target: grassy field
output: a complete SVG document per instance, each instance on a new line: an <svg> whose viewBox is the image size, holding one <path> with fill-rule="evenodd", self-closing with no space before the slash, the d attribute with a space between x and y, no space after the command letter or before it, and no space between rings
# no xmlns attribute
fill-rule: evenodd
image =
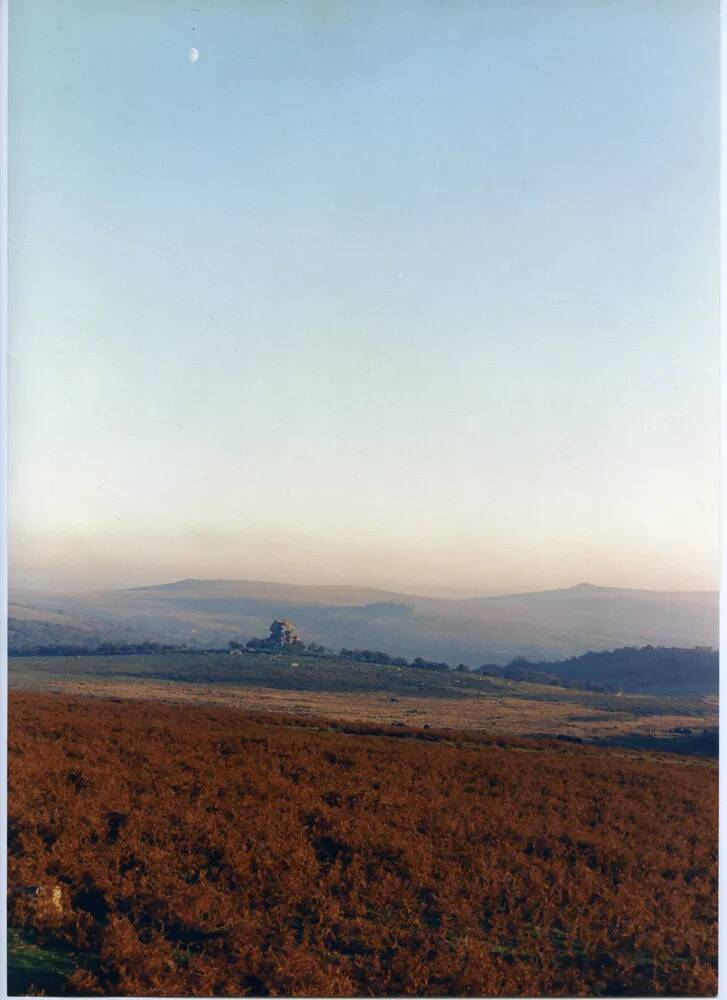
<svg viewBox="0 0 727 1000"><path fill-rule="evenodd" d="M303 657L287 654L248 653L238 656L226 654L169 654L152 655L44 657L12 658L10 662L11 681L15 684L42 683L43 679L80 678L126 680L163 680L177 682L262 686L279 690L326 691L350 694L377 690L393 694L456 698L495 689L488 678L471 675L440 673L386 665L358 663L334 658Z"/></svg>
<svg viewBox="0 0 727 1000"><path fill-rule="evenodd" d="M394 666L356 663L344 660L272 654L169 654L148 656L100 656L11 658L9 683L13 689L222 705L252 711L269 711L391 724L453 728L507 734L563 736L597 742L692 753L716 754L717 705L714 699L611 694L576 690L455 673L437 673Z"/></svg>

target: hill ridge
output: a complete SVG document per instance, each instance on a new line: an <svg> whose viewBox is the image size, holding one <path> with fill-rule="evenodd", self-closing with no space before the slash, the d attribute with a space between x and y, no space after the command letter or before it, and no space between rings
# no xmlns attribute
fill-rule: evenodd
<svg viewBox="0 0 727 1000"><path fill-rule="evenodd" d="M718 600L715 592L645 591L577 584L575 588L476 598L443 598L340 585L281 584L273 582L234 580L199 581L189 578L171 583L82 594L23 593L22 603L36 611L64 615L70 626L83 621L116 636L123 632L130 638L208 646L265 635L273 618L290 618L305 641L318 643L335 650L344 646L386 650L393 655L467 664L473 667L486 663L504 664L519 654L533 661L558 660L588 652L654 644L683 648L718 645Z"/></svg>

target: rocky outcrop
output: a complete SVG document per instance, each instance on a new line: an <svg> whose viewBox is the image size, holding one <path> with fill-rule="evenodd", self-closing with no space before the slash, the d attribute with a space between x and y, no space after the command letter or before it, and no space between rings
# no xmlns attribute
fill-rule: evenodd
<svg viewBox="0 0 727 1000"><path fill-rule="evenodd" d="M270 635L269 642L271 647L276 648L284 648L292 646L299 641L298 636L293 623L288 620L274 620L270 627Z"/></svg>

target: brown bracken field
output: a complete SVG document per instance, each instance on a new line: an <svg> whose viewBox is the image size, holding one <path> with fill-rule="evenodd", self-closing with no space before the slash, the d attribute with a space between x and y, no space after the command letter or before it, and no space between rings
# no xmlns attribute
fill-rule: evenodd
<svg viewBox="0 0 727 1000"><path fill-rule="evenodd" d="M9 924L44 944L69 947L80 958L66 985L69 993L140 995L450 996L703 995L716 992L717 771L715 761L526 738L247 712L223 707L14 692L10 696L9 781Z"/></svg>

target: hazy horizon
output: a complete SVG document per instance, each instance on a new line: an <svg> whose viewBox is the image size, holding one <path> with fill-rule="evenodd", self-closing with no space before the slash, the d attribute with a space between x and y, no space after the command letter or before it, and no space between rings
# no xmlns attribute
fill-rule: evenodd
<svg viewBox="0 0 727 1000"><path fill-rule="evenodd" d="M635 587L589 579L583 580L563 581L559 583L505 588L450 587L398 581L375 583L341 579L333 582L329 579L310 577L296 578L284 575L265 576L258 574L228 576L167 574L166 576L103 576L87 587L72 585L60 578L54 586L49 584L47 576L39 577L37 582L23 582L23 578L10 581L11 598L14 593L53 591L62 594L149 588L187 582L214 583L251 583L338 589L346 588L396 593L403 595L457 599L504 596L564 590L574 590L580 587L591 587L597 589L618 589L660 593L717 593L719 588L701 588Z"/></svg>
<svg viewBox="0 0 727 1000"><path fill-rule="evenodd" d="M719 208L719 6L713 1L638 0L538 2L314 0L237 5L221 0L198 9L170 0L125 5L27 0L10 11L10 238L9 242L10 586L70 590L139 586L188 577L290 581L470 595L552 589L580 583L660 590L715 590L718 584Z"/></svg>

